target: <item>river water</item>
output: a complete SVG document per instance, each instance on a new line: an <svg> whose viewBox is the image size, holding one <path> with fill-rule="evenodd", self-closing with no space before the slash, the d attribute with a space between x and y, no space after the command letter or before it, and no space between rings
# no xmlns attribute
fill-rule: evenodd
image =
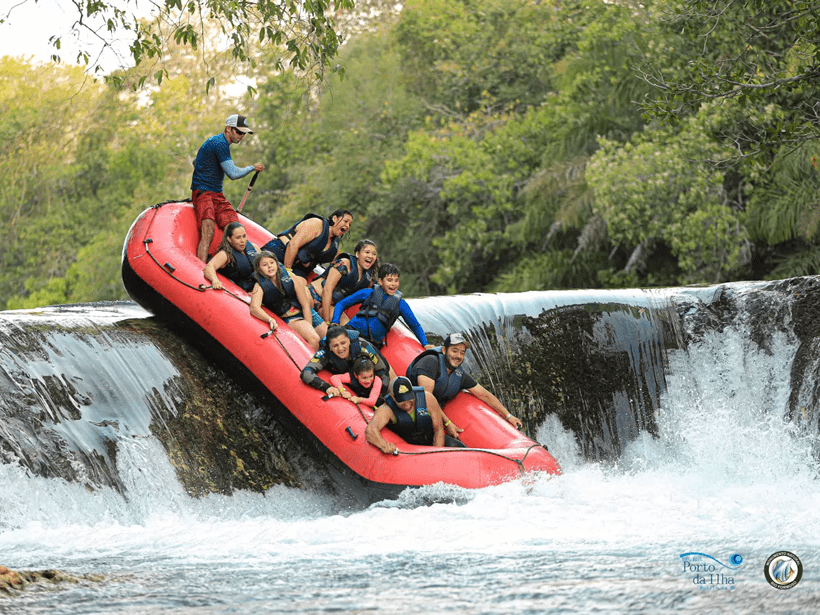
<svg viewBox="0 0 820 615"><path fill-rule="evenodd" d="M584 461L573 436L548 418L538 429L537 441L547 442L565 471L560 477L536 476L473 492L438 484L362 510L349 510L328 495L278 486L263 494L244 492L193 499L184 493L161 446L152 438L132 438L119 443L118 464L129 498L107 489L88 491L81 485L31 476L16 465L0 465L0 563L17 570L54 568L76 574L101 573L104 581L81 583L55 591L33 586L13 599L0 595L0 613L106 614L425 613L817 613L820 603L820 503L816 438L785 418L794 341L778 334L765 353L752 346L743 332L728 329L668 355L670 366L658 416L659 437L637 437L614 464ZM802 579L790 589L773 588L764 575L765 561L777 551L791 552L802 562Z"/></svg>

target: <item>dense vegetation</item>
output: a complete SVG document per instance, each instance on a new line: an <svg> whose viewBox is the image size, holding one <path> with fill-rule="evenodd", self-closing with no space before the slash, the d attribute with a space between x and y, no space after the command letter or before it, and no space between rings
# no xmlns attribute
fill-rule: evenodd
<svg viewBox="0 0 820 615"><path fill-rule="evenodd" d="M192 57L181 49L169 49L162 87L134 92L82 80L78 68L31 65L23 59L0 58L2 127L0 195L0 308L124 298L118 262L123 238L136 214L156 202L189 196L191 162L201 141L220 130L226 116L238 109L249 116L257 134L233 150L239 165L261 160L268 166L243 211L272 230L281 230L308 211L324 213L346 206L358 215L346 249L364 235L377 241L382 258L401 265L403 289L411 294L670 285L784 277L816 273L820 263L818 179L818 22L810 2L603 2L599 0L407 0L398 18L378 22L347 40L338 59L346 78L332 78L321 91L306 92L304 80L275 68L277 59L257 58L257 96L235 99L219 88L205 89L215 72L228 82L235 66L229 56ZM226 194L238 203L247 183L226 181Z"/></svg>

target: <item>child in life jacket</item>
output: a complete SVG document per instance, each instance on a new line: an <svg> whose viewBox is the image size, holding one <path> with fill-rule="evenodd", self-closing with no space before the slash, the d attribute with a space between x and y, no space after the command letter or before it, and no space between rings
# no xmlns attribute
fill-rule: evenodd
<svg viewBox="0 0 820 615"><path fill-rule="evenodd" d="M332 385L341 391L345 384L354 395L348 399L357 404L363 404L373 407L384 402L381 397L382 381L375 378L374 364L369 357L362 355L355 360L351 371L343 374L333 374L330 379Z"/></svg>

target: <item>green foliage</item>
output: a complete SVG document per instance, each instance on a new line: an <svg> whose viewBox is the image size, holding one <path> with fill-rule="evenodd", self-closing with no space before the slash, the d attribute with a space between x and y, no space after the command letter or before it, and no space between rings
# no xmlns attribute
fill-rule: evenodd
<svg viewBox="0 0 820 615"><path fill-rule="evenodd" d="M658 39L667 43L659 47L657 56L649 57L642 64L646 80L658 87L657 96L646 101L644 108L648 116L672 122L697 112L702 104L714 101L733 101L742 108L761 108L773 104L781 107L785 113L776 122L749 122L728 134L735 144L738 157L772 157L781 147L816 139L820 122L815 107L817 97L815 85L820 74L816 44L820 35L820 13L812 0L787 0L740 2L733 0L675 0L664 4L665 18L657 22Z"/></svg>
<svg viewBox="0 0 820 615"><path fill-rule="evenodd" d="M595 194L595 211L605 220L610 239L631 249L656 241L666 243L671 249L683 274L681 282L707 281L722 281L744 264L741 257L747 238L740 213L726 206L723 173L707 163L705 159L721 157L724 149L709 138L709 129L719 115L719 109L710 109L694 118L684 121L681 130L661 129L636 134L632 141L622 146L611 141L601 140L601 148L590 160L586 177Z"/></svg>
<svg viewBox="0 0 820 615"><path fill-rule="evenodd" d="M774 280L779 279L801 276L817 275L820 270L820 247L816 244L805 244L801 243L797 245L791 245L788 250L778 250L773 259L774 267L767 273L766 278Z"/></svg>
<svg viewBox="0 0 820 615"><path fill-rule="evenodd" d="M552 89L551 64L560 58L570 44L572 32L559 20L568 13L557 11L553 2L535 3L525 0L457 0L412 0L405 4L396 32L397 42L400 47L408 89L418 94L432 107L438 107L452 114L473 113L491 99L503 108L512 105L523 108L540 103L545 93ZM573 12L580 12L577 3L571 3Z"/></svg>
<svg viewBox="0 0 820 615"><path fill-rule="evenodd" d="M131 39L129 50L135 65L141 68L137 84L142 87L149 78L160 84L170 76L164 61L169 44L188 47L193 51L218 38L220 47L227 41L232 64L245 64L250 67L256 67L256 46L277 48L282 53L271 69L283 72L288 66L322 79L325 68L337 54L342 41L334 28L333 15L335 11L354 8L354 0L312 0L308 3L291 0L277 2L249 0L159 0L152 2L153 12L150 19L141 20L136 17L131 5L139 8L137 0L113 2L102 0L74 0L72 34L93 31L93 43L81 46L75 62L89 68L93 74L102 74L102 68L97 62L103 49L111 47L115 41L124 37ZM60 61L61 37L55 34L50 40L55 49L52 59ZM127 82L122 74L103 75L107 81L119 87ZM12 9L0 15L0 23L15 20ZM207 81L208 89L216 80L212 74ZM216 32L208 30L215 24Z"/></svg>
<svg viewBox="0 0 820 615"><path fill-rule="evenodd" d="M812 242L816 238L820 221L820 179L817 174L820 163L820 146L816 141L804 143L794 150L788 150L777 157L769 172L756 174L757 179L749 197L747 208L747 223L752 238L770 244L777 244L796 239Z"/></svg>
<svg viewBox="0 0 820 615"><path fill-rule="evenodd" d="M0 107L8 121L1 130L7 131L0 150L4 171L0 179L0 218L3 237L0 250L0 307L34 307L44 304L127 298L120 279L120 254L125 234L136 215L146 207L163 200L189 197L191 160L202 141L218 130L233 107L209 108L208 101L191 102L191 90L198 87L185 77L171 78L148 98L130 98L109 88L83 81L81 71L59 66L34 66L4 57L0 61ZM193 119L206 125L199 136L189 134ZM237 159L246 153L237 149Z"/></svg>
<svg viewBox="0 0 820 615"><path fill-rule="evenodd" d="M275 161L275 171L282 180L275 186L277 192L259 209L269 229L285 229L307 211L326 214L340 208L350 209L355 213L354 232L368 235L374 225L370 211L373 202L378 198L377 190L384 160L398 154L409 131L422 124L422 107L419 99L402 87L399 58L387 33L376 33L347 47L339 58L346 68L347 79L322 91L319 110L312 107L310 97L290 79L278 78L265 85L259 111L261 120L272 127L274 137L262 136L266 159ZM274 91L277 103L269 105L268 91Z"/></svg>
<svg viewBox="0 0 820 615"><path fill-rule="evenodd" d="M260 56L249 88L259 96L241 98L218 85L231 81L239 69L232 56L209 48L204 31L181 29L178 44L166 41L163 66L152 66L163 86L135 95L82 80L79 70L0 59L0 159L5 167L0 182L0 307L124 298L118 270L122 239L137 213L155 202L188 196L192 159L204 139L219 131L226 116L237 111L249 116L256 133L232 151L238 165L261 161L266 167L244 212L278 232L309 211L326 214L342 206L356 212L354 226L342 249L367 236L377 242L381 258L402 268L402 289L408 296L473 291L509 292L532 289L654 286L816 273L819 266L818 140L805 137L816 132L816 87L805 77L814 65L808 36L817 18L804 12L805 3L721 2L715 5L689 0L666 3L551 1L410 0L394 25L382 19L341 48L334 79L311 88L295 73L276 69L286 54L273 45ZM124 84L138 85L149 65L118 74ZM246 183L225 182L228 199L241 199ZM776 24L777 40L757 37L754 30ZM726 92L732 78L754 85ZM670 122L645 121L641 107ZM769 89L765 79L788 79ZM185 45L196 45L200 55L187 54Z"/></svg>
<svg viewBox="0 0 820 615"><path fill-rule="evenodd" d="M527 290L600 288L598 272L607 268L607 258L605 253L585 253L579 257L575 257L572 250L555 250L533 255L516 263L513 268L497 277L487 289L490 292L515 292Z"/></svg>

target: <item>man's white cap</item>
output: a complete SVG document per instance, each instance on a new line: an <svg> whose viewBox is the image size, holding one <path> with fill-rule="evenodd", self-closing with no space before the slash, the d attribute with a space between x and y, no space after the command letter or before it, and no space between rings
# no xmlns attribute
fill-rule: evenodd
<svg viewBox="0 0 820 615"><path fill-rule="evenodd" d="M253 132L247 123L247 118L244 116L236 114L233 114L226 119L226 126L235 128L241 132L249 134L253 134Z"/></svg>
<svg viewBox="0 0 820 615"><path fill-rule="evenodd" d="M462 333L450 333L444 340L443 345L446 349L447 347L459 344L465 344L467 349L470 347L470 343Z"/></svg>

